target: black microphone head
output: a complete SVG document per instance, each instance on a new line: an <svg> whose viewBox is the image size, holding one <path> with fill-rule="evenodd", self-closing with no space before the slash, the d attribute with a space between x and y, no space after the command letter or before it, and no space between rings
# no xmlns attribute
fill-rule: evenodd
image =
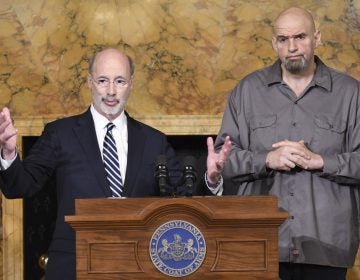
<svg viewBox="0 0 360 280"><path fill-rule="evenodd" d="M194 182L195 182L197 175L197 161L195 157L191 156L185 156L183 159L183 175L186 177L191 177Z"/></svg>
<svg viewBox="0 0 360 280"><path fill-rule="evenodd" d="M191 167L196 170L197 162L196 158L193 156L185 156L183 159L183 164L184 168L189 167Z"/></svg>
<svg viewBox="0 0 360 280"><path fill-rule="evenodd" d="M194 156L185 156L183 159L183 178L184 186L186 190L186 196L192 196L193 194L193 190L197 177L196 179L197 175L196 169L197 161Z"/></svg>
<svg viewBox="0 0 360 280"><path fill-rule="evenodd" d="M165 155L159 155L156 160L155 165L155 178L157 182L160 191L160 195L163 196L165 196L167 191L168 177L168 172L167 168L166 163L167 160Z"/></svg>
<svg viewBox="0 0 360 280"><path fill-rule="evenodd" d="M159 155L156 160L155 166L156 164L156 166L161 165L166 165L167 161L167 159L165 155Z"/></svg>

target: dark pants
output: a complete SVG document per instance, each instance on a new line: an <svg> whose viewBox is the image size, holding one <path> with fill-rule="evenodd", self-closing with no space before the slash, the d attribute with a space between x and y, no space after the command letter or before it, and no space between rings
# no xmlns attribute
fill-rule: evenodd
<svg viewBox="0 0 360 280"><path fill-rule="evenodd" d="M75 272L76 263L75 254L64 252L53 251L49 253L49 260L46 269L45 276L45 280L76 280L76 270Z"/></svg>
<svg viewBox="0 0 360 280"><path fill-rule="evenodd" d="M284 263L280 263L279 268L279 275L281 280L341 280L345 280L346 278L347 268L316 265L308 264Z"/></svg>

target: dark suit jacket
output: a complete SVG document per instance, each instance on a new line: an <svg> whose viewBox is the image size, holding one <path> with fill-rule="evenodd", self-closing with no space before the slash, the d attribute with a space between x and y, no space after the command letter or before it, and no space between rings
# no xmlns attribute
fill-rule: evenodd
<svg viewBox="0 0 360 280"><path fill-rule="evenodd" d="M22 162L18 157L8 169L0 172L0 182L3 193L8 198L19 198L30 196L44 186L51 176L55 176L58 207L56 225L52 241L49 250L49 261L46 273L46 280L61 279L75 279L75 235L73 230L64 220L64 216L74 214L74 203L76 198L98 198L111 196L111 191L107 183L100 150L98 145L93 120L89 109L83 114L54 121L46 125L42 134L26 158ZM161 154L167 155L167 164L170 169L177 169L178 165L174 151L168 143L165 134L135 120L128 116L128 154L126 175L124 185L124 196L131 197L158 196L159 192L154 176L156 157Z"/></svg>

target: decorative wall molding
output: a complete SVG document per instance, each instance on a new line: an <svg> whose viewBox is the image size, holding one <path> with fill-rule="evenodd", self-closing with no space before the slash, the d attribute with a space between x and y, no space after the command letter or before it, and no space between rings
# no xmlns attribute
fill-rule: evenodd
<svg viewBox="0 0 360 280"><path fill-rule="evenodd" d="M218 133L221 123L222 116L202 115L161 115L135 116L131 115L136 119L157 129L168 135L214 135ZM22 117L18 118L14 118L14 125L19 131L19 136L35 136L40 135L45 124L59 118L57 117Z"/></svg>

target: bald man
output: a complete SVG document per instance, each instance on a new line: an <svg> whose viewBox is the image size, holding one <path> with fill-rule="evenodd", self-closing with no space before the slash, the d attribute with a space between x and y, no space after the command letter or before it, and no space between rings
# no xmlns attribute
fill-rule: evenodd
<svg viewBox="0 0 360 280"><path fill-rule="evenodd" d="M124 54L114 49L105 49L94 56L90 61L87 83L92 95L92 103L90 107L85 113L55 121L46 125L42 134L28 156L21 162L16 150L16 137L17 131L13 125L8 108L4 108L0 114L0 134L1 156L0 186L6 198L21 198L30 196L44 186L50 177L55 177L58 207L56 225L49 251L49 260L46 270L45 279L50 280L69 280L76 279L75 270L75 234L72 228L64 221L64 216L74 214L74 203L76 198L132 197L158 196L160 191L154 177L156 160L158 155L166 155L169 170L179 169L174 151L169 145L164 134L131 118L124 110L126 102L129 97L133 83L134 75L134 67L131 59ZM117 175L122 185L117 189L113 187L113 178L110 178L104 167L107 153L104 140L107 134L108 123L113 123L111 130L113 140L116 144L118 158Z"/></svg>
<svg viewBox="0 0 360 280"><path fill-rule="evenodd" d="M352 266L358 249L359 235L360 138L360 85L356 79L327 67L313 52L321 43L321 33L316 29L312 14L301 8L293 7L284 11L276 18L273 28L272 46L278 57L274 64L250 74L240 81L229 96L220 131L215 142L215 150L219 150L230 136L232 146L228 160L217 172L213 168L208 176L218 181L211 180L209 188L214 194L221 195L226 189L226 185L222 185L221 178L231 180L237 187L237 195L274 195L278 197L279 208L289 212L289 217L279 229L279 244L280 276L281 280L294 279L318 280L345 279L347 268ZM210 141L209 149L213 148Z"/></svg>

